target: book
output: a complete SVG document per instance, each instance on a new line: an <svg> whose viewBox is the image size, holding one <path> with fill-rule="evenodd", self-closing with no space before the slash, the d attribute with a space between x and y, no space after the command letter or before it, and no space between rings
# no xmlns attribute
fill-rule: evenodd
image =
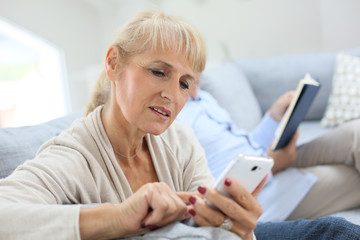
<svg viewBox="0 0 360 240"><path fill-rule="evenodd" d="M307 73L304 78L300 80L295 92L294 96L287 109L276 131L275 135L275 139L272 146L272 150L277 150L282 148L286 146L289 142L293 136L301 122L306 115L310 107L320 88L320 83L314 79Z"/></svg>

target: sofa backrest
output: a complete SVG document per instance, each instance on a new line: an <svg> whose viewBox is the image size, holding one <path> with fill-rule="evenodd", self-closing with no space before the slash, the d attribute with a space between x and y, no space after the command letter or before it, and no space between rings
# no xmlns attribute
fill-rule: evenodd
<svg viewBox="0 0 360 240"><path fill-rule="evenodd" d="M13 128L0 128L0 178L4 178L13 172L17 166L21 165L24 161L29 160L34 158L40 146L46 141L57 135L62 131L70 126L75 119L81 117L83 113L75 113L40 124L32 126L28 126Z"/></svg>
<svg viewBox="0 0 360 240"><path fill-rule="evenodd" d="M236 58L235 62L244 73L248 80L257 98L263 113L268 109L277 98L287 91L291 90L295 90L300 79L304 77L306 73L310 73L310 75L321 83L321 87L305 119L308 120L319 120L323 117L331 91L336 59L338 52L330 53L303 54L279 57L261 58ZM341 51L343 53L356 56L360 56L360 47L352 49Z"/></svg>
<svg viewBox="0 0 360 240"><path fill-rule="evenodd" d="M219 105L226 109L237 126L243 129L251 130L257 126L263 116L257 99L253 92L252 88L248 82L243 72L236 65L233 61L226 61L224 62L212 62L208 63L205 70L200 79L200 88L210 93L218 101Z"/></svg>

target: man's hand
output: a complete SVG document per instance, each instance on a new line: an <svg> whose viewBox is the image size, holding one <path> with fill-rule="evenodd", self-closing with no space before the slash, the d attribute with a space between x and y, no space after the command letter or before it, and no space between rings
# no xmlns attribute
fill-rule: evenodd
<svg viewBox="0 0 360 240"><path fill-rule="evenodd" d="M287 146L281 149L274 151L271 148L272 143L267 151L267 156L272 157L274 161L274 165L272 169L272 173L274 174L290 166L295 162L296 158L296 151L297 149L296 144L299 134L299 130L297 130L291 140Z"/></svg>
<svg viewBox="0 0 360 240"><path fill-rule="evenodd" d="M294 96L295 92L296 91L291 91L287 92L277 99L268 111L271 117L280 122L285 112Z"/></svg>

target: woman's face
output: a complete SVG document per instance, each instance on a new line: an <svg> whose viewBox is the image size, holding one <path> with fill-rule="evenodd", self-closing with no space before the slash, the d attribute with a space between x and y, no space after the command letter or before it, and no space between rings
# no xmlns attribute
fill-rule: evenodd
<svg viewBox="0 0 360 240"><path fill-rule="evenodd" d="M183 56L169 52L159 53L155 53L149 51L133 57L129 63L122 68L115 80L116 98L116 102L124 118L120 118L127 126L136 128L146 133L160 134L166 130L174 120L187 101L190 90L195 87L195 74L187 60L184 60Z"/></svg>

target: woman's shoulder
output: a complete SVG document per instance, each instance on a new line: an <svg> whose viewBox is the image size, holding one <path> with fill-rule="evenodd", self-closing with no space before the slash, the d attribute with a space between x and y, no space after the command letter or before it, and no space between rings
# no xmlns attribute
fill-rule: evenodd
<svg viewBox="0 0 360 240"><path fill-rule="evenodd" d="M95 128L95 124L91 124L96 116L97 112L95 112L85 116L77 119L72 123L70 127L66 129L59 134L43 144L40 148L38 153L48 148L53 146L67 148L81 151L81 149L89 149L89 145L93 145L92 143L94 140L94 132L96 132Z"/></svg>
<svg viewBox="0 0 360 240"><path fill-rule="evenodd" d="M97 164L103 165L104 155L107 155L106 144L102 140L102 134L97 131L95 122L93 127L89 122L94 121L94 115L89 115L75 120L69 128L61 132L58 136L54 137L42 145L38 151L34 161L57 170L59 174L66 173L66 171L71 172L75 169L78 169L75 171L88 171L88 166L100 166Z"/></svg>

